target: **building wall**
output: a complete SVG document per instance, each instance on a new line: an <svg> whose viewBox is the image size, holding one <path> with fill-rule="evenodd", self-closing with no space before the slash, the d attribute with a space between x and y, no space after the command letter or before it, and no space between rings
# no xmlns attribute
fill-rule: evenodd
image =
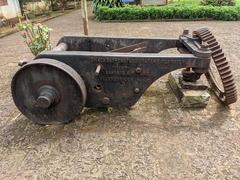
<svg viewBox="0 0 240 180"><path fill-rule="evenodd" d="M8 19L13 18L14 18L19 15L21 15L21 12L19 2L18 0L7 0L8 4L9 5L1 6L0 7L0 14L3 14L1 15Z"/></svg>
<svg viewBox="0 0 240 180"><path fill-rule="evenodd" d="M4 6L8 4L7 0L0 0L0 6Z"/></svg>

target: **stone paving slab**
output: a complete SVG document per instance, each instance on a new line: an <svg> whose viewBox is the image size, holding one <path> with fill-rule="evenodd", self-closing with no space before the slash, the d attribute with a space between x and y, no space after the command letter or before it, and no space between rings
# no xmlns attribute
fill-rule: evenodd
<svg viewBox="0 0 240 180"><path fill-rule="evenodd" d="M240 179L240 107L238 102L229 108L222 107L213 96L206 109L194 110L185 110L180 107L177 100L167 85L167 76L160 79L151 86L137 104L129 110L114 110L110 112L99 111L92 109L85 109L82 115L70 124L58 126L42 126L34 124L21 115L12 102L10 91L10 81L17 68L17 61L23 58L32 58L31 54L22 41L21 36L17 33L0 39L0 179L127 179ZM237 88L239 91L240 75L238 70L240 53L239 49L240 43L240 23L215 21L206 22L154 22L130 23L102 23L90 20L90 35L120 36L169 37L175 38L186 28L193 30L204 26L210 28L216 36L224 49L236 76ZM80 11L75 11L64 16L45 22L53 29L52 40L55 44L62 35L80 35L83 31Z"/></svg>

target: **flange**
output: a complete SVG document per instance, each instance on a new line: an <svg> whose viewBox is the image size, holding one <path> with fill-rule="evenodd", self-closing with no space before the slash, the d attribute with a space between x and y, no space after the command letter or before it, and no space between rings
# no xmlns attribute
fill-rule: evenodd
<svg viewBox="0 0 240 180"><path fill-rule="evenodd" d="M12 84L11 86L13 99L15 103L18 108L26 117L35 122L41 124L57 124L66 123L70 121L80 114L81 110L85 106L87 94L86 89L84 82L78 73L72 68L66 64L52 59L37 59L30 62L25 65L17 71L12 80Z"/></svg>

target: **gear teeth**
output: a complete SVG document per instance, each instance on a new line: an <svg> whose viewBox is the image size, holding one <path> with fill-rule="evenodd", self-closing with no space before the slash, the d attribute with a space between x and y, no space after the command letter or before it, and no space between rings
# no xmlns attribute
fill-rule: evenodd
<svg viewBox="0 0 240 180"><path fill-rule="evenodd" d="M195 31L199 33L209 32L210 31L206 28L202 28L202 29Z"/></svg>
<svg viewBox="0 0 240 180"><path fill-rule="evenodd" d="M225 95L228 96L230 98L238 97L237 96L237 91L235 91L233 92Z"/></svg>
<svg viewBox="0 0 240 180"><path fill-rule="evenodd" d="M226 58L224 57L220 57L216 59L214 59L214 61L215 63L220 62L226 61Z"/></svg>
<svg viewBox="0 0 240 180"><path fill-rule="evenodd" d="M208 36L209 36L213 35L210 33L212 32L206 31L200 34L200 35L202 39L203 39Z"/></svg>
<svg viewBox="0 0 240 180"><path fill-rule="evenodd" d="M212 54L213 56L217 54L222 53L222 49L215 49L217 50L212 50Z"/></svg>
<svg viewBox="0 0 240 180"><path fill-rule="evenodd" d="M222 67L218 67L218 71L220 72L224 72L230 70L230 66L224 66Z"/></svg>
<svg viewBox="0 0 240 180"><path fill-rule="evenodd" d="M227 99L226 101L230 103L227 104L230 104L236 102L237 98L237 92L232 95L226 95Z"/></svg>
<svg viewBox="0 0 240 180"><path fill-rule="evenodd" d="M235 91L234 91L230 93L230 92L226 94L228 97L235 97L233 96L237 97L237 92L235 88Z"/></svg>
<svg viewBox="0 0 240 180"><path fill-rule="evenodd" d="M217 41L216 40L216 39L211 39L206 42L209 44Z"/></svg>
<svg viewBox="0 0 240 180"><path fill-rule="evenodd" d="M236 90L236 88L234 87L230 88L226 89L228 88L224 88L224 90L229 92L229 93L225 95L227 96L229 96L227 97L232 96L235 94Z"/></svg>
<svg viewBox="0 0 240 180"><path fill-rule="evenodd" d="M234 89L228 90L228 94L234 94L236 91L235 87ZM226 89L225 88L225 90L226 90Z"/></svg>
<svg viewBox="0 0 240 180"><path fill-rule="evenodd" d="M233 92L225 95L228 96L226 97L232 98L232 99L237 97L237 91L235 91Z"/></svg>
<svg viewBox="0 0 240 180"><path fill-rule="evenodd" d="M224 89L224 91L221 90L215 79L214 75L210 72L208 72L205 74L213 90L220 101L227 105L231 104L237 101L237 92L233 76L230 67L226 58L220 46L217 41L213 35L208 29L204 28L203 28L196 31L194 31L195 36L198 36L203 43L207 43L207 47L212 51L212 58L215 64L219 74L222 80L222 84ZM211 66L210 69L209 71L211 71Z"/></svg>
<svg viewBox="0 0 240 180"><path fill-rule="evenodd" d="M208 48L212 51L217 51L215 50L220 49L220 45L216 45Z"/></svg>
<svg viewBox="0 0 240 180"><path fill-rule="evenodd" d="M224 67L228 66L228 62L226 61L222 61L224 62L215 62L215 63L218 69L219 66L220 67Z"/></svg>
<svg viewBox="0 0 240 180"><path fill-rule="evenodd" d="M224 57L224 53L222 52L215 55L212 55L213 60L214 59L218 59Z"/></svg>
<svg viewBox="0 0 240 180"><path fill-rule="evenodd" d="M204 38L203 37L203 41L206 41L208 43L209 40L214 40L215 39L214 36L210 35L208 36Z"/></svg>
<svg viewBox="0 0 240 180"><path fill-rule="evenodd" d="M233 83L235 82L230 82L228 83L227 83L223 86L227 88L229 88L227 87L234 86L236 88L235 84Z"/></svg>
<svg viewBox="0 0 240 180"><path fill-rule="evenodd" d="M207 33L201 34L201 36L202 40L206 41L206 38L208 38L212 36L213 35L209 32L205 32Z"/></svg>
<svg viewBox="0 0 240 180"><path fill-rule="evenodd" d="M234 80L232 76L227 76L229 77L222 78L222 81L225 85L227 83L234 82Z"/></svg>
<svg viewBox="0 0 240 180"><path fill-rule="evenodd" d="M216 40L215 42L210 43L209 42L208 47L210 47L218 45L218 43Z"/></svg>
<svg viewBox="0 0 240 180"><path fill-rule="evenodd" d="M223 71L219 71L219 72L222 76L226 75L231 74L231 70L228 68L227 70ZM229 67L229 66L228 65L228 67Z"/></svg>
<svg viewBox="0 0 240 180"><path fill-rule="evenodd" d="M221 77L224 82L227 82L229 80L233 80L233 75L228 73L229 74L221 75Z"/></svg>

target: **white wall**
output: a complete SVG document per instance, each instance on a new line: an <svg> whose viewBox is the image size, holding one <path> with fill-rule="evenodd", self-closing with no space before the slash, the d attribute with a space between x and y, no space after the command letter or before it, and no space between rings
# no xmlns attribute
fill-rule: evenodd
<svg viewBox="0 0 240 180"><path fill-rule="evenodd" d="M6 6L1 6L0 9L0 14L3 14L1 15L8 19L11 18L13 18L19 15L21 15L20 7L19 2L18 0L8 0L8 5Z"/></svg>

